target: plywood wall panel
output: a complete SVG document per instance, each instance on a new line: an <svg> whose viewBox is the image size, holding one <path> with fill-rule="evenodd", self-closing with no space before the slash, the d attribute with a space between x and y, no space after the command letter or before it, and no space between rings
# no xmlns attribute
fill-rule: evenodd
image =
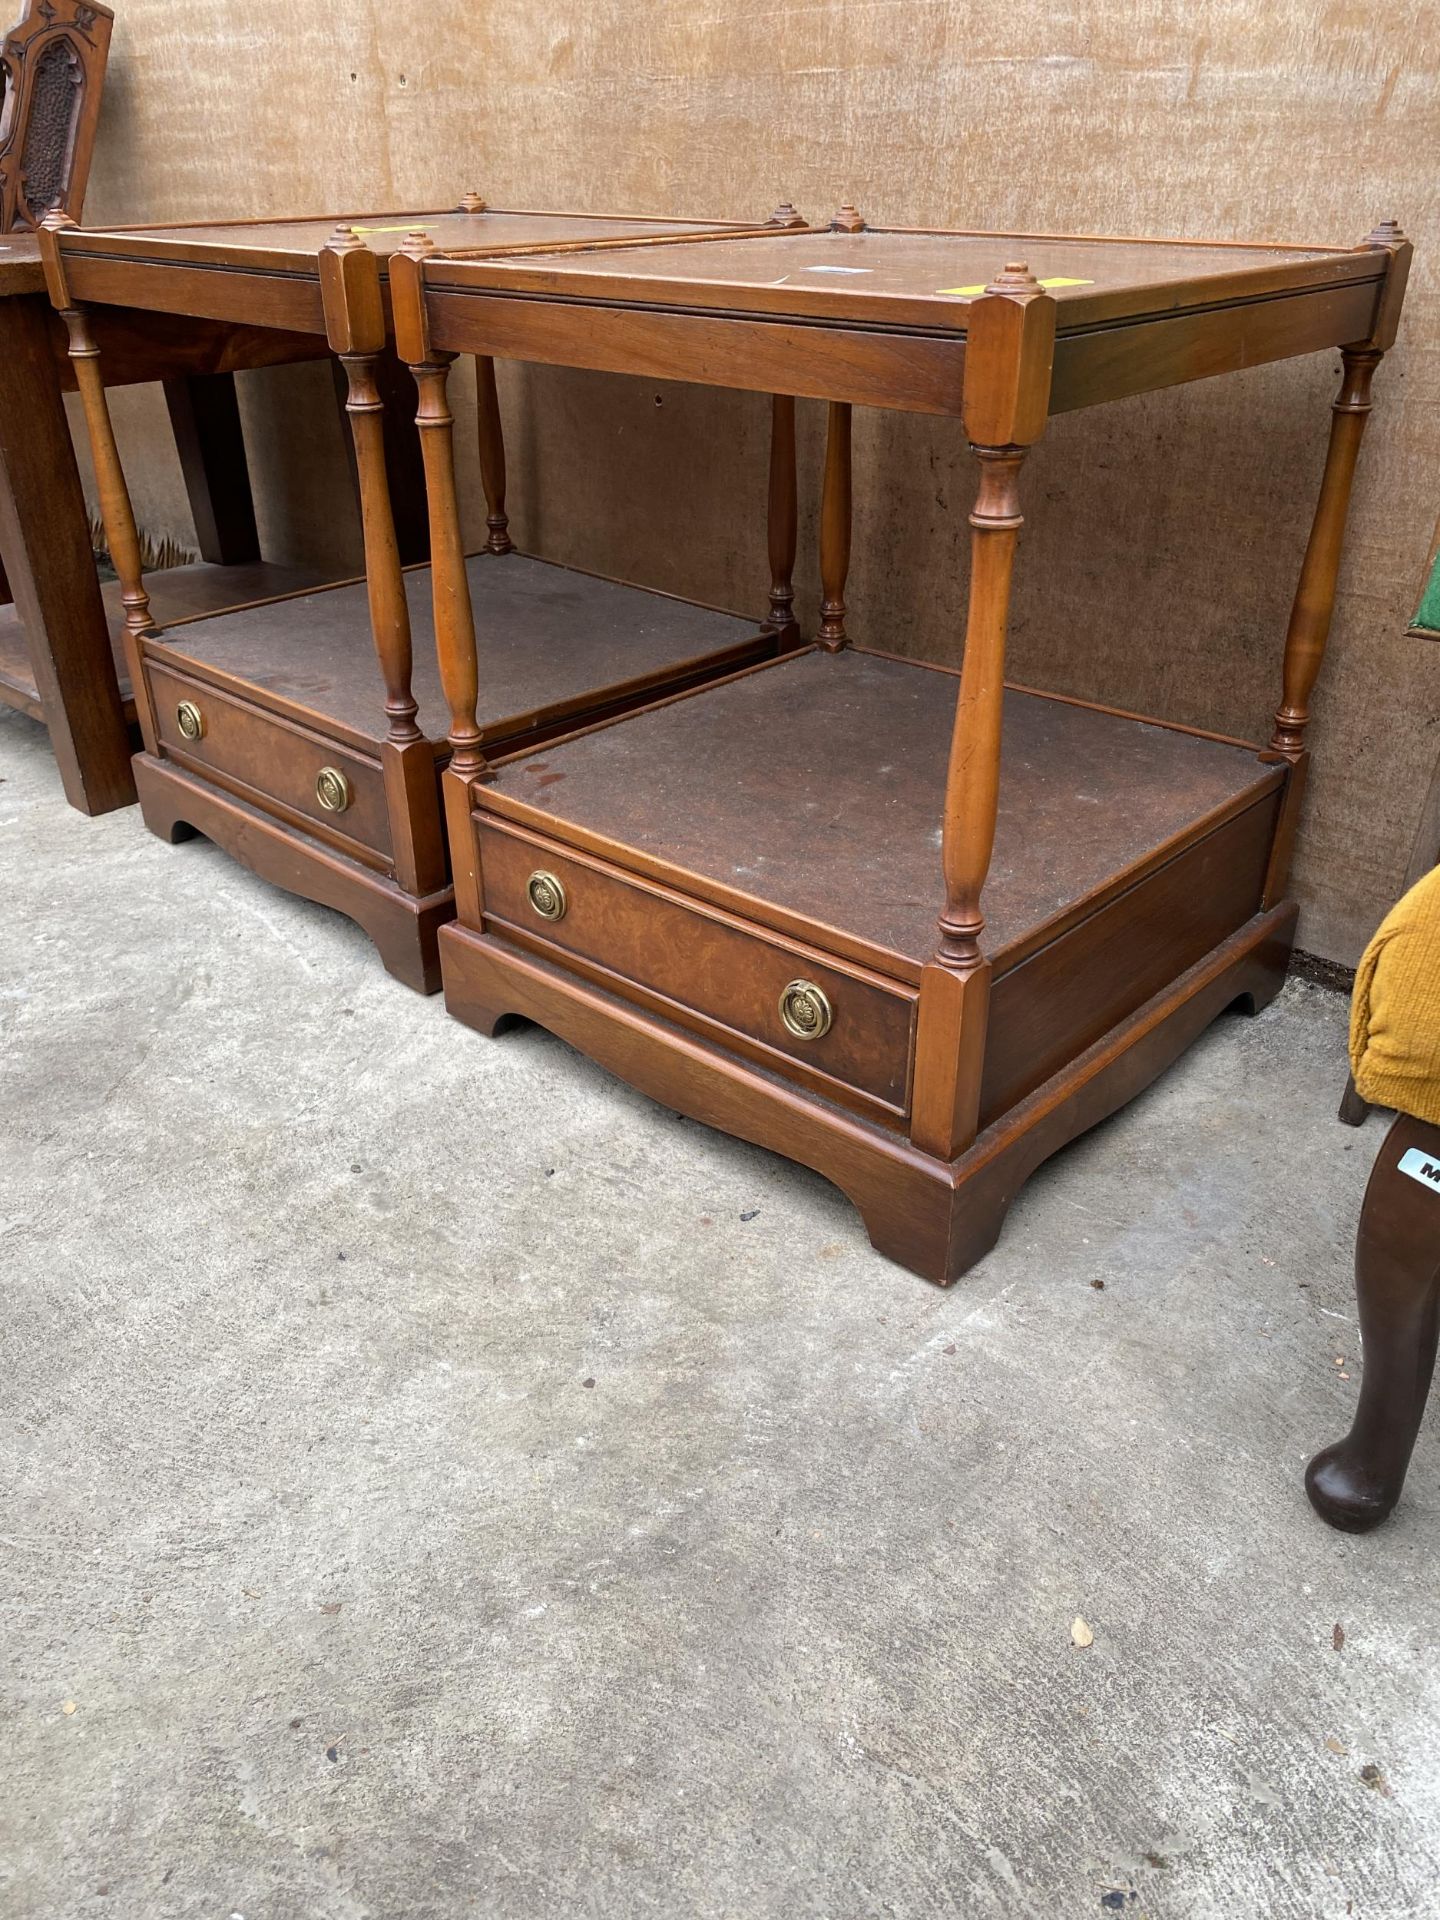
<svg viewBox="0 0 1440 1920"><path fill-rule="evenodd" d="M1209 0L1043 5L1037 0L763 0L511 0L503 6L433 0L419 13L374 0L331 0L322 10L271 0L221 0L199 13L164 0L125 0L88 211L99 220L310 212L362 205L449 204L471 184L499 203L754 216L787 196L816 218L850 198L875 217L917 223L1354 242L1380 217L1399 217L1419 248L1404 334L1376 382L1376 413L1357 482L1354 529L1314 728L1317 759L1296 867L1306 946L1350 960L1402 882L1436 762L1440 646L1401 638L1421 576L1440 494L1440 12L1420 0ZM1013 651L1015 673L1029 681L1248 735L1264 732L1277 697L1280 642L1324 448L1334 368L1320 357L1057 421L1028 466ZM517 528L545 552L706 597L751 606L763 555L764 404L748 398L538 369L505 369ZM952 423L863 415L856 420L856 546L851 592L857 634L920 656L956 659L964 607L969 458ZM334 551L354 536L336 444L316 431L320 370L294 369L245 395L266 526L276 541ZM819 409L805 406L802 588L812 612ZM157 521L178 516L158 429L136 491ZM481 525L468 405L462 405L466 492ZM303 389L307 433L285 432Z"/></svg>

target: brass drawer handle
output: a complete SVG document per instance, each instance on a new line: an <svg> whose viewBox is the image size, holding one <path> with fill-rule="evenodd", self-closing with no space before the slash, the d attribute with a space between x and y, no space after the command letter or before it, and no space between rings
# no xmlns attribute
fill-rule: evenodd
<svg viewBox="0 0 1440 1920"><path fill-rule="evenodd" d="M350 781L343 771L330 765L322 768L316 778L315 789L316 798L322 809L332 813L342 813L350 806L353 796Z"/></svg>
<svg viewBox="0 0 1440 1920"><path fill-rule="evenodd" d="M176 709L176 723L183 738L191 742L198 741L205 733L205 721L203 713L197 704L187 699L179 702Z"/></svg>
<svg viewBox="0 0 1440 1920"><path fill-rule="evenodd" d="M538 870L529 877L526 886L527 897L534 911L543 918L550 921L558 921L564 916L568 904L565 889L560 879L554 874L544 870Z"/></svg>
<svg viewBox="0 0 1440 1920"><path fill-rule="evenodd" d="M805 980L794 980L783 989L779 1001L780 1016L787 1030L797 1039L811 1041L823 1037L831 1027L833 1014L829 999L821 987Z"/></svg>

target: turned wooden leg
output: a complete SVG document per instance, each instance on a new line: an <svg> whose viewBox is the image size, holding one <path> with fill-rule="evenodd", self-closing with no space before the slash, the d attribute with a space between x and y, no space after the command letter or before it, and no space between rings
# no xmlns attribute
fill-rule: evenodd
<svg viewBox="0 0 1440 1920"><path fill-rule="evenodd" d="M847 645L845 592L850 562L852 522L852 411L849 403L829 403L827 445L822 497L820 545L822 584L821 622L817 642L826 651L837 652Z"/></svg>
<svg viewBox="0 0 1440 1920"><path fill-rule="evenodd" d="M972 514L971 573L965 640L941 822L941 867L945 891L935 955L923 970L918 1011L910 1137L918 1147L942 1160L953 1160L971 1145L977 1132L988 1029L990 964L980 945L985 925L981 904L996 834L1005 692L1006 632L1016 545L1022 524L1017 479L1028 447L1038 440L1046 423L1054 345L1055 303L1022 261L1007 264L969 310L962 414L966 435L979 463L979 484Z"/></svg>
<svg viewBox="0 0 1440 1920"><path fill-rule="evenodd" d="M429 558L428 530L418 437L413 427L414 391L408 371L390 349L377 353L373 376L382 402L383 467L392 508L399 560L403 566L425 563ZM354 496L364 512L353 435L348 426L342 436ZM336 397L342 411L346 410L348 386L344 367L337 358L330 362Z"/></svg>
<svg viewBox="0 0 1440 1920"><path fill-rule="evenodd" d="M1016 544L1023 521L1018 506L1018 476L1026 448L974 448L981 465L980 486L972 516L972 559L969 612L942 822L942 863L947 899L938 922L938 952L921 977L911 1139L938 1158L951 1159L971 1145L977 1131L988 1021L990 970L979 943L985 927L980 899L991 859L998 814L1006 629Z"/></svg>
<svg viewBox="0 0 1440 1920"><path fill-rule="evenodd" d="M66 325L70 358L90 442L99 505L109 552L120 582L126 632L139 638L154 631L147 592L144 587L141 543L111 421L100 363L100 352L92 335L87 313L72 300L65 275L59 236L76 223L57 209L47 216L39 236L50 299Z"/></svg>
<svg viewBox="0 0 1440 1920"><path fill-rule="evenodd" d="M792 396L776 395L772 399L772 429L770 455L768 509L768 552L771 572L770 621L779 633L789 633L794 626L794 594L793 575L797 549L798 511L795 418L795 401Z"/></svg>
<svg viewBox="0 0 1440 1920"><path fill-rule="evenodd" d="M1284 657L1282 702L1276 713L1271 752L1294 760L1303 749L1312 693L1322 664L1333 615L1344 536L1357 460L1371 406L1372 379L1382 357L1381 350L1367 345L1342 348L1342 386L1332 406L1331 433L1321 487L1287 632Z"/></svg>
<svg viewBox="0 0 1440 1920"><path fill-rule="evenodd" d="M1333 616L1342 550L1356 464L1371 405L1372 379L1383 355L1380 348L1367 345L1342 348L1343 384L1332 406L1331 434L1321 486L1288 627L1284 653L1282 702L1276 713L1274 731L1265 758L1289 762L1289 772L1262 897L1267 909L1279 903L1287 894L1290 866L1308 774L1306 736L1312 695L1322 665Z"/></svg>
<svg viewBox="0 0 1440 1920"><path fill-rule="evenodd" d="M479 454L482 485L487 505L487 551L496 554L509 554L514 548L508 531L506 457L493 358L484 355L475 357Z"/></svg>
<svg viewBox="0 0 1440 1920"><path fill-rule="evenodd" d="M1382 1523L1398 1502L1430 1387L1440 1329L1440 1128L1403 1116L1393 1124L1380 1151L1367 1188L1356 1243L1356 1275L1364 1370L1354 1423L1347 1437L1317 1454L1306 1472L1306 1490L1316 1511L1334 1527L1359 1533Z"/></svg>
<svg viewBox="0 0 1440 1920"><path fill-rule="evenodd" d="M320 274L328 338L345 375L355 472L361 507L371 629L385 687L386 738L380 750L398 884L417 898L444 889L447 871L435 791L433 748L421 735L412 683L412 636L392 490L387 478L389 415L381 374L386 363L384 310L378 260L352 227L340 226L320 254Z"/></svg>
<svg viewBox="0 0 1440 1920"><path fill-rule="evenodd" d="M433 617L440 678L451 713L449 773L465 781L489 775L478 720L479 674L475 628L455 477L453 422L446 393L455 354L432 349L424 276L426 259L436 248L426 233L417 229L391 258L390 281L397 347L416 381L418 404L416 424L420 434L430 521Z"/></svg>

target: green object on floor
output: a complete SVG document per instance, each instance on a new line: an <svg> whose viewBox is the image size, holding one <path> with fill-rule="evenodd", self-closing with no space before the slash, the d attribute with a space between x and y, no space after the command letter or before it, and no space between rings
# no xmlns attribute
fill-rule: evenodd
<svg viewBox="0 0 1440 1920"><path fill-rule="evenodd" d="M1413 628L1440 636L1440 546L1432 559L1429 575L1417 610L1412 623Z"/></svg>

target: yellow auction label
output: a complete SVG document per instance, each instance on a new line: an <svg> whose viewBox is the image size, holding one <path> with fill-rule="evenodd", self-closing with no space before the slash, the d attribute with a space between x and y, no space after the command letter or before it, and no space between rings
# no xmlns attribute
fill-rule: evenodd
<svg viewBox="0 0 1440 1920"><path fill-rule="evenodd" d="M1094 284L1093 280L1062 277L1053 277L1040 280L1038 284L1046 290L1089 285ZM987 291L984 283L972 286L956 287L936 290L940 295L969 298L981 296Z"/></svg>

